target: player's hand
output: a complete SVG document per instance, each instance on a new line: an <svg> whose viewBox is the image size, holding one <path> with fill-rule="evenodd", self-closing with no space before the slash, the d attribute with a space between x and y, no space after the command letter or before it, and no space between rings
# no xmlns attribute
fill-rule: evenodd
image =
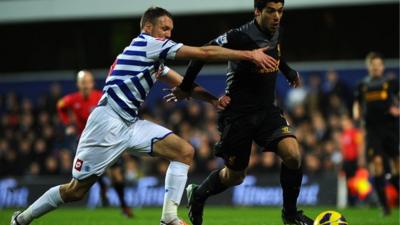
<svg viewBox="0 0 400 225"><path fill-rule="evenodd" d="M215 105L218 110L223 110L230 104L231 100L232 99L228 96L226 95L222 95L224 96L221 96L218 100Z"/></svg>
<svg viewBox="0 0 400 225"><path fill-rule="evenodd" d="M166 91L171 92L162 98L167 102L177 102L178 100L189 99L190 97L190 93L186 92L182 90L178 87L175 87L171 89L163 89L163 91Z"/></svg>
<svg viewBox="0 0 400 225"><path fill-rule="evenodd" d="M277 68L277 60L270 56L265 53L269 48L270 47L266 47L257 49L251 51L251 55L254 63L259 66L263 69L269 71L269 70L273 70Z"/></svg>
<svg viewBox="0 0 400 225"><path fill-rule="evenodd" d="M290 87L295 88L300 87L301 85L301 80L300 76L298 72L292 69L288 70L290 71L284 73L284 75L286 78L288 82Z"/></svg>
<svg viewBox="0 0 400 225"><path fill-rule="evenodd" d="M155 76L157 80L161 78L162 74L163 74L164 68L163 66L159 66L158 70L155 72Z"/></svg>
<svg viewBox="0 0 400 225"><path fill-rule="evenodd" d="M299 73L296 71L292 71L296 74L292 77L294 78L290 80L288 80L290 87L295 88L297 88L301 86L301 81Z"/></svg>

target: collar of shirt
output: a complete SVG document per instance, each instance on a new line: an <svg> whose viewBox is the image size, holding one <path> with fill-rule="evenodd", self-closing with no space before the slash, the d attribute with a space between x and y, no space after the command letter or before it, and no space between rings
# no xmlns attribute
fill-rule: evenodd
<svg viewBox="0 0 400 225"><path fill-rule="evenodd" d="M271 33L271 32L267 30L263 30L258 23L256 19L254 19L253 22L255 26L256 26L259 31L265 35L267 39L271 39L273 37L273 33Z"/></svg>

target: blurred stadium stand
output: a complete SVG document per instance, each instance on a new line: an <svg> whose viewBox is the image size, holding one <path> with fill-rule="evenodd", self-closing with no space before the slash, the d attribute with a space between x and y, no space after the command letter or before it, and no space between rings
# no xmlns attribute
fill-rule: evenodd
<svg viewBox="0 0 400 225"><path fill-rule="evenodd" d="M98 89L102 87L109 66L120 51L139 31L139 16L149 6L148 1L134 1L139 5L132 5L132 1L96 1L97 8L92 7L94 0L78 1L49 0L45 1L27 0L14 1L0 0L1 65L0 70L0 208L7 206L24 206L37 195L59 179L67 181L70 177L71 166L77 138L67 135L56 114L56 101L65 94L75 90L74 72L83 68L94 70ZM297 135L302 147L305 170L309 180L304 182L310 188L303 195L303 204L336 204L336 199L328 197L336 192L337 175L340 171L342 159L339 138L342 131L341 116L350 113L353 89L357 81L367 74L362 60L366 53L372 50L380 52L386 56L387 76L399 76L399 3L391 0L337 1L326 1L288 0L283 23L284 28L283 47L285 56L302 75L305 86L293 93L281 76L277 84L278 101L287 111L287 117L297 129ZM212 170L223 165L222 161L212 156L212 147L219 137L216 127L216 111L209 105L197 102L187 102L176 104L164 104L160 98L162 85L158 85L148 98L146 106L142 111L142 117L153 120L168 127L187 140L196 148L197 153L190 177L201 179ZM175 17L174 40L194 45L201 45L225 31L252 19L252 1L237 1L228 5L225 0L195 1L187 5L175 0L153 2L171 10ZM162 177L168 165L166 161L150 158L140 159L124 154L126 179L136 187L141 184L152 188L156 196L160 195L158 187L160 181L148 176ZM253 186L258 178L257 185L270 185L270 189L258 189L267 196L275 196L274 187L279 184L276 179L280 161L271 153L261 154L259 147L255 145L250 164L250 177L245 185ZM225 83L225 65L212 65L205 68L198 82L217 95L223 94ZM230 202L224 196L214 202L247 205L280 205L279 199L272 202L245 202L241 194L244 190L242 186L232 191ZM134 197L130 196L132 205L158 205L162 203L162 198L134 202L143 194L134 189L129 189ZM88 204L93 207L99 204L95 186L88 198ZM172 67L183 73L187 62L177 63L173 62ZM11 200L10 187L14 190L15 202ZM277 182L268 183L269 177ZM330 190L328 194L318 190ZM7 178L18 178L16 182ZM44 176L54 176L50 180Z"/></svg>
<svg viewBox="0 0 400 225"><path fill-rule="evenodd" d="M0 72L56 70L65 70L87 68L107 69L114 59L132 38L139 33L140 14L134 14L130 16L116 17L107 17L84 19L80 17L68 20L33 21L29 19L7 23L0 20L0 32L3 40L0 44L2 51ZM284 30L282 48L286 58L290 61L352 60L360 60L371 50L380 52L387 58L399 58L399 33L393 31L398 31L399 23L399 3L392 3L372 5L335 6L319 8L286 10L282 24ZM173 32L173 40L193 45L202 45L222 33L252 19L251 0L246 11L216 13L175 15L175 28ZM8 12L7 8L0 7L0 15Z"/></svg>
<svg viewBox="0 0 400 225"><path fill-rule="evenodd" d="M19 22L65 20L77 19L82 18L86 19L95 18L107 18L130 17L134 16L140 17L145 10L151 5L157 5L168 9L175 15L182 15L205 14L227 12L246 12L251 11L253 6L251 1L242 1L236 0L227 2L223 0L213 0L193 1L188 4L184 4L179 0L170 0L166 1L160 0L154 0L150 3L145 0L138 0L134 2L127 0L107 1L109 0L72 0L68 1L58 0L20 0L16 1L10 0L0 0L0 8L4 9L0 15L0 22ZM395 0L355 0L351 1L345 0L294 0L286 2L286 9L314 8L338 6L350 6L376 4L380 4L395 3Z"/></svg>

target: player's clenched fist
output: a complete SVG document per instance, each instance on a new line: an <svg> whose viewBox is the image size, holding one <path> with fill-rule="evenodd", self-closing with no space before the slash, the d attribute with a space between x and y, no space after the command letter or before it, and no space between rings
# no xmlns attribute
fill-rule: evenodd
<svg viewBox="0 0 400 225"><path fill-rule="evenodd" d="M229 96L225 95L224 95L219 98L216 106L218 110L223 110L230 104L231 100L231 98Z"/></svg>

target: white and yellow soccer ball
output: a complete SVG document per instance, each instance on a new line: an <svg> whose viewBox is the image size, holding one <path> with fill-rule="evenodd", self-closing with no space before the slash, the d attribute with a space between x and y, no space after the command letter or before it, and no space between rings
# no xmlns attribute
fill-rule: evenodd
<svg viewBox="0 0 400 225"><path fill-rule="evenodd" d="M338 212L334 211L325 211L321 213L316 217L316 218L313 225L348 225L348 223L342 214Z"/></svg>

